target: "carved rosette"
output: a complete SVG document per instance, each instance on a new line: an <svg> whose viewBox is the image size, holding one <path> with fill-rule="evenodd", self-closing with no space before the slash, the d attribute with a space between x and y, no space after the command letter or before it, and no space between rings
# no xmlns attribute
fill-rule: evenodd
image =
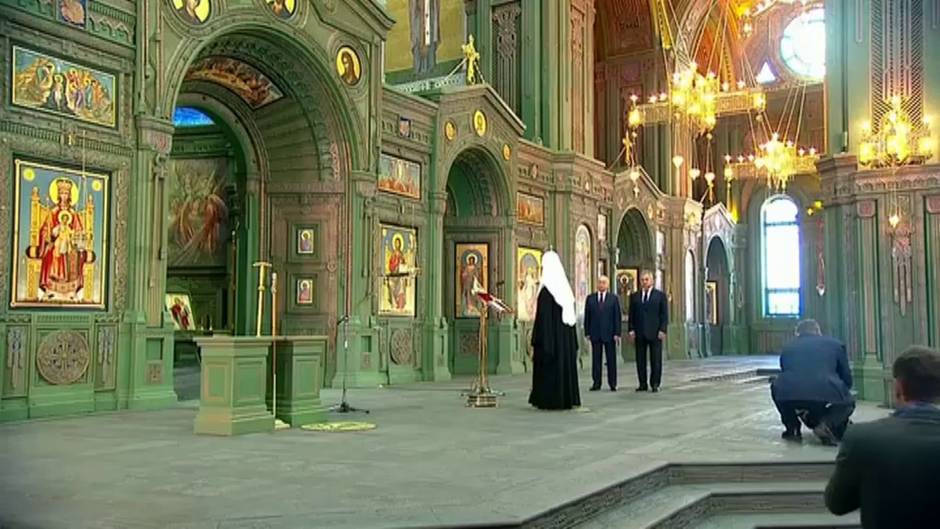
<svg viewBox="0 0 940 529"><path fill-rule="evenodd" d="M391 332L390 345L390 356L393 363L397 365L407 365L412 361L413 349L413 337L410 331L403 329L397 329Z"/></svg>
<svg viewBox="0 0 940 529"><path fill-rule="evenodd" d="M40 375L51 384L62 385L72 384L82 378L90 363L90 348L84 335L76 331L57 331L46 336L39 345L36 362Z"/></svg>

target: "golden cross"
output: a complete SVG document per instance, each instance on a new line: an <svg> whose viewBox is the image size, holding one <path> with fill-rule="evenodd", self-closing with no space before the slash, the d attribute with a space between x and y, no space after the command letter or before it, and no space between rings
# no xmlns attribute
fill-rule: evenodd
<svg viewBox="0 0 940 529"><path fill-rule="evenodd" d="M461 46L462 51L464 55L464 60L466 63L466 81L468 85L475 84L476 76L476 72L480 58L480 54L476 51L474 43L474 38L472 34L469 34L467 43Z"/></svg>

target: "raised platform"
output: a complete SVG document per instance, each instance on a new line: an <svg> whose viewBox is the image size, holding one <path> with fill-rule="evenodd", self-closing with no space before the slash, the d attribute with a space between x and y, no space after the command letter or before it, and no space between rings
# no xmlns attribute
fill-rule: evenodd
<svg viewBox="0 0 940 529"><path fill-rule="evenodd" d="M762 368L774 368L775 358L741 357L667 363L662 394L635 394L633 365L620 366L621 391L587 392L589 365L582 372L582 411L540 412L527 406L528 376L492 377L492 388L507 392L495 409L469 409L460 395L470 380L350 391L352 405L371 409L371 415L331 416L331 420L365 420L377 423L377 430L359 433L317 433L295 430L228 438L201 437L191 434L196 402L185 402L173 410L117 413L0 426L0 527L8 528L235 529L286 528L517 527L655 528L684 527L853 527L858 518L836 518L821 514L821 488L836 450L819 445L808 434L803 445L784 444ZM854 420L872 420L888 412L862 402ZM338 390L324 390L320 398L326 406L340 399ZM634 509L651 508L644 517Z"/></svg>

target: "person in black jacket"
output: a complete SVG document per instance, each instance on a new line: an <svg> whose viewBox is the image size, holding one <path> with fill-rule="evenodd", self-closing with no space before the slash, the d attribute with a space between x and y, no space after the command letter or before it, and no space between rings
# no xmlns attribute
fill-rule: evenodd
<svg viewBox="0 0 940 529"><path fill-rule="evenodd" d="M662 343L665 338L668 322L668 303L665 294L653 287L653 274L648 271L643 271L640 278L641 289L630 296L628 328L630 339L636 343L636 361L639 384L637 391L646 391L651 388L654 393L659 391L662 372ZM647 374L647 351L651 365L651 373ZM646 382L649 375L649 383Z"/></svg>
<svg viewBox="0 0 940 529"><path fill-rule="evenodd" d="M785 346L780 358L781 371L772 384L771 393L785 428L782 437L787 440L798 441L802 439L800 420L813 431L825 445L835 445L842 437L855 407L854 398L850 392L853 382L845 346L836 339L821 335L820 327L815 320L808 319L800 322L796 329L797 337Z"/></svg>
<svg viewBox="0 0 940 529"><path fill-rule="evenodd" d="M852 425L847 432L836 460L835 470L825 491L825 502L831 512L840 516L861 508L861 520L863 529L926 529L940 526L937 501L940 490L940 351L914 346L898 357L893 366L895 400L898 407L892 416L874 422Z"/></svg>
<svg viewBox="0 0 940 529"><path fill-rule="evenodd" d="M592 344L592 374L593 384L590 391L600 390L602 374L602 364L606 356L608 384L611 391L616 391L617 383L616 344L620 341L622 325L621 318L620 300L616 293L609 292L609 278L601 275L598 280L598 291L587 296L585 301L584 318L584 328L586 336Z"/></svg>

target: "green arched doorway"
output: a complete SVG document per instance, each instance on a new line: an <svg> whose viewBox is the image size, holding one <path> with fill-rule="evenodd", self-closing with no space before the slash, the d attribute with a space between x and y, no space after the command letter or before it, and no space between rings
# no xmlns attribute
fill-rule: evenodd
<svg viewBox="0 0 940 529"><path fill-rule="evenodd" d="M508 193L504 174L493 156L482 147L471 147L458 154L449 168L446 187L447 203L444 217L443 250L444 273L442 295L444 311L450 327L449 364L452 375L471 375L479 372L479 327L480 306L472 290L475 284L513 304L512 259L505 259L512 251L507 245L512 224L506 213L509 209ZM500 339L500 329L508 324L490 316L488 323L488 372L496 372L503 355L511 355L513 346Z"/></svg>

